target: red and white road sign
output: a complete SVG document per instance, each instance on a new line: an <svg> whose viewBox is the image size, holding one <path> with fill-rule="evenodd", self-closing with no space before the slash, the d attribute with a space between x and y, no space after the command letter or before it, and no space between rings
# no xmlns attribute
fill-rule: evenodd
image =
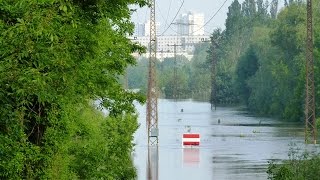
<svg viewBox="0 0 320 180"><path fill-rule="evenodd" d="M199 146L200 144L200 134L198 133L184 133L182 139L183 145L190 145Z"/></svg>

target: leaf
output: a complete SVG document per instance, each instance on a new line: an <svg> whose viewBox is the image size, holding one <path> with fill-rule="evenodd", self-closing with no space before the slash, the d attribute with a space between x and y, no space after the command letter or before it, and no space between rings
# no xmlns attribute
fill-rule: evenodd
<svg viewBox="0 0 320 180"><path fill-rule="evenodd" d="M62 9L66 14L67 12L67 6L65 4L63 7L62 5Z"/></svg>

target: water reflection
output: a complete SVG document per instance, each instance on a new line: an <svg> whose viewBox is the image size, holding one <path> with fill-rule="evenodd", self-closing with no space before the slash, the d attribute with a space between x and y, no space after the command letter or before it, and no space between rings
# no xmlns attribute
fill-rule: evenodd
<svg viewBox="0 0 320 180"><path fill-rule="evenodd" d="M196 147L186 147L184 148L183 149L183 164L184 166L188 166L199 167L200 159L200 149Z"/></svg>
<svg viewBox="0 0 320 180"><path fill-rule="evenodd" d="M159 100L159 180L188 180L199 179L207 180L214 179L221 180L226 179L247 180L251 180L267 179L266 169L269 160L274 159L282 160L288 158L289 147L290 142L294 143L296 146L304 148L303 126L288 124L283 124L273 119L256 117L251 116L235 108L218 107L216 111L211 111L209 103L195 102L190 100L177 102L166 100ZM147 146L145 120L145 106L137 106L137 110L140 112L139 117L140 127L135 136L136 147L134 160L138 171L138 179L145 180L146 176ZM196 132L201 134L201 144L199 148L189 149L181 147L182 140L181 139L183 133L186 133L189 128L191 132Z"/></svg>
<svg viewBox="0 0 320 180"><path fill-rule="evenodd" d="M148 148L148 152L147 169L147 179L150 180L158 180L159 178L159 173L158 175L159 169L158 165L159 161L158 147L156 146L151 146L149 147Z"/></svg>

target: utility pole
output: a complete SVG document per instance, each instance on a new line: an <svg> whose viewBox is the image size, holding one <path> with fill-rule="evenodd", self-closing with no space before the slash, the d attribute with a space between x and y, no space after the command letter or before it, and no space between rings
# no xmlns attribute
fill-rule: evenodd
<svg viewBox="0 0 320 180"><path fill-rule="evenodd" d="M313 39L312 8L312 0L307 0L307 36L306 67L306 91L305 112L305 143L308 143L313 142L313 144L317 144L317 130L316 126L315 109L315 96L314 75L314 67L313 46Z"/></svg>
<svg viewBox="0 0 320 180"><path fill-rule="evenodd" d="M210 98L211 110L213 109L213 105L215 110L216 110L216 82L216 60L214 51L218 46L218 44L213 38L212 36L211 41L207 40L208 41L203 40L202 42L211 42L212 46L212 50L211 55L212 55L211 66L211 96ZM221 37L217 37L219 38L215 40L217 40Z"/></svg>
<svg viewBox="0 0 320 180"><path fill-rule="evenodd" d="M212 44L213 48L212 49L212 60L211 64L212 62L211 69L211 110L213 109L213 105L215 110L216 110L216 89L215 85L216 79L216 60L214 50L215 50L214 41Z"/></svg>
<svg viewBox="0 0 320 180"><path fill-rule="evenodd" d="M183 45L179 45L175 44L171 45L168 44L168 46L173 46L174 48L174 66L173 81L174 81L173 86L173 97L176 101L178 97L177 87L179 82L178 83L177 74L177 46L181 46Z"/></svg>
<svg viewBox="0 0 320 180"><path fill-rule="evenodd" d="M215 110L216 110L216 58L215 49L219 47L218 43L213 39L213 36L211 40L212 41L201 41L204 42L211 42L212 46L211 52L212 57L211 64L211 96L210 98L211 110L213 109L213 105ZM217 41L220 37L219 37L218 37Z"/></svg>
<svg viewBox="0 0 320 180"><path fill-rule="evenodd" d="M155 17L155 0L151 0L150 13L150 48L149 63L148 86L147 101L146 118L148 137L148 151L147 172L147 176L148 180L158 180L158 137L159 133L158 126L158 105L157 98L158 94L156 82L156 68L155 66L157 58L156 56L157 50L156 24Z"/></svg>
<svg viewBox="0 0 320 180"><path fill-rule="evenodd" d="M177 88L178 84L176 83L178 83L177 80L178 82L177 77L177 54L176 56L177 50L177 46L175 43L174 48L174 78L173 76L174 80L174 87L173 96L176 101L177 99Z"/></svg>

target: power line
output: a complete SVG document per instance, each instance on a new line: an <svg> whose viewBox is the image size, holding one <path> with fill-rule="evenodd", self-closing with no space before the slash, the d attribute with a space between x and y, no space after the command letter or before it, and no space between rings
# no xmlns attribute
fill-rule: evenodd
<svg viewBox="0 0 320 180"><path fill-rule="evenodd" d="M166 26L167 24L167 20L168 22L169 15L171 8L172 0L171 0L169 6L168 13L167 11L167 16L165 22Z"/></svg>
<svg viewBox="0 0 320 180"><path fill-rule="evenodd" d="M184 7L182 7L185 12L189 11ZM180 0L181 4L183 1L184 0Z"/></svg>
<svg viewBox="0 0 320 180"><path fill-rule="evenodd" d="M217 10L214 14L202 27L197 30L192 32L193 33L197 32L204 28L209 22L210 24L210 22L220 11L224 6L228 0L225 0L218 10L218 12Z"/></svg>
<svg viewBox="0 0 320 180"><path fill-rule="evenodd" d="M183 0L176 14L171 22L167 28L162 32L160 36L161 36L170 28L172 24L175 20L179 13L181 9L184 4L185 1Z"/></svg>
<svg viewBox="0 0 320 180"><path fill-rule="evenodd" d="M163 20L165 20L165 19L162 13L161 14L161 10L157 7L159 6L156 7L159 12L159 13ZM168 26L172 31L180 35L181 35L183 34L179 33L170 26ZM165 23L166 27L168 25L166 21ZM158 36L160 36L164 35L162 34L160 35ZM172 23L171 22L171 24L172 24Z"/></svg>

